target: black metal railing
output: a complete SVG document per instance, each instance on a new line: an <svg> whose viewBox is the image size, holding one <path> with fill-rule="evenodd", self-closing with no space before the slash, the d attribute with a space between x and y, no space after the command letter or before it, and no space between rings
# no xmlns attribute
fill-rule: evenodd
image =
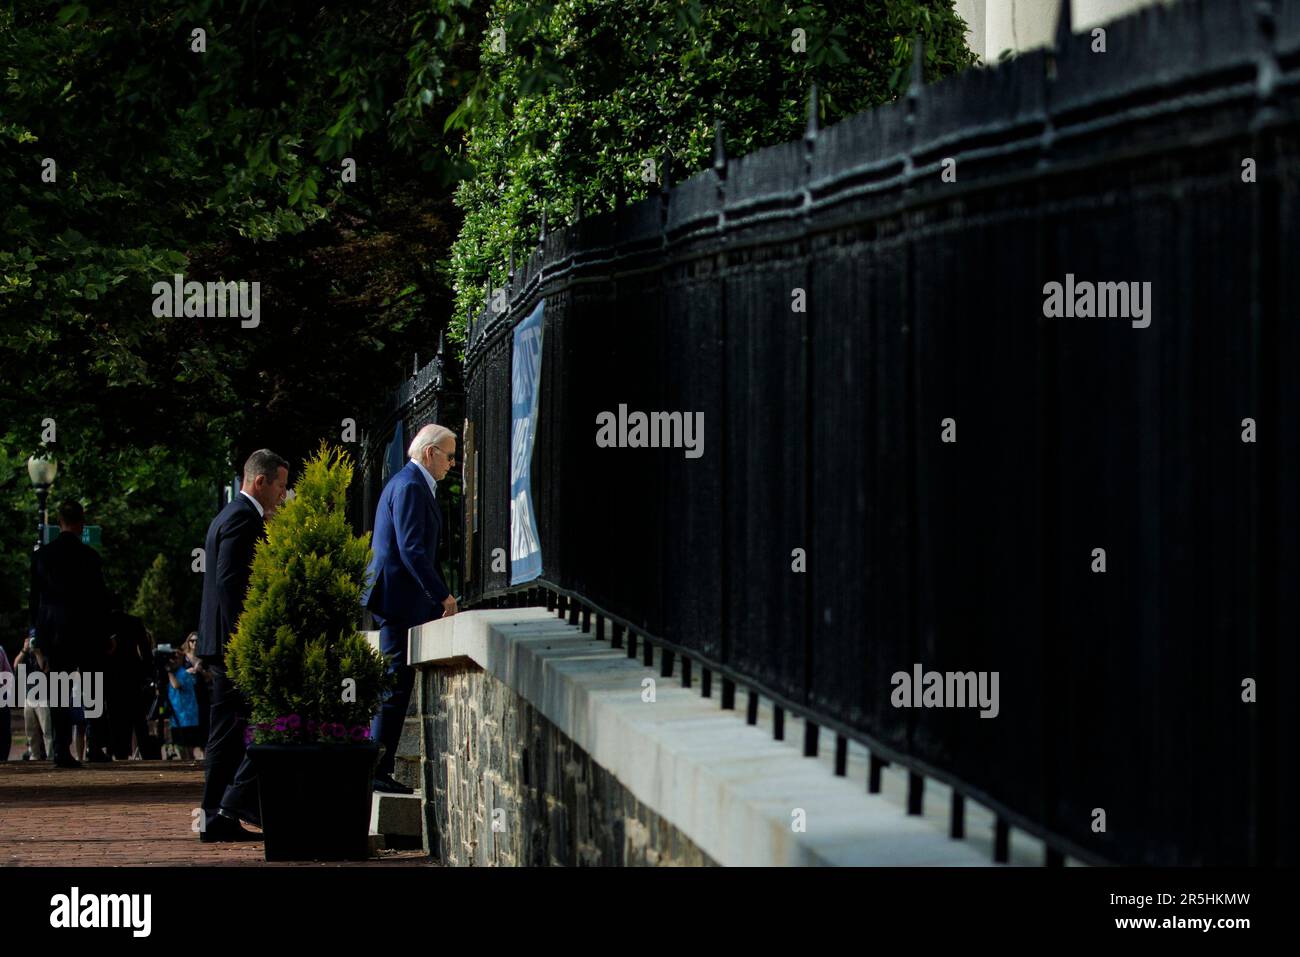
<svg viewBox="0 0 1300 957"><path fill-rule="evenodd" d="M547 307L532 488L545 570L524 595L597 627L631 655L650 642L682 659L683 679L732 708L741 689L752 721L758 694L774 702L778 738L787 710L807 718L806 754L833 732L840 770L847 738L868 744L872 789L886 760L906 766L914 811L928 776L953 785L953 836L962 834L966 797L988 804L998 815L996 854L1004 861L1012 825L1044 839L1048 863L1263 864L1295 861L1296 390L1300 217L1300 2L1185 2L1106 25L1106 53L1093 52L1094 36L1063 31L1054 46L911 93L901 101L738 160L726 160L652 199L551 232L510 278L507 309L475 317L466 353L466 402L478 463L465 596L476 604L520 602L493 550L510 548L511 329L542 298ZM999 715L985 720L970 708L895 708L893 676L916 665L939 672L998 672ZM688 459L681 448L597 447L597 414L627 410L704 413L703 455ZM1047 318L1045 283L1150 281L1149 318Z"/></svg>

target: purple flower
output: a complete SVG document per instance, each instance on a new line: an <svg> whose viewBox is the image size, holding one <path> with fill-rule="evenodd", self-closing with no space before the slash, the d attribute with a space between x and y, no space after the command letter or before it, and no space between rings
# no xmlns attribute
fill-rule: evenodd
<svg viewBox="0 0 1300 957"><path fill-rule="evenodd" d="M333 733L335 737L344 738L347 736L347 731L345 726L340 721L333 724Z"/></svg>
<svg viewBox="0 0 1300 957"><path fill-rule="evenodd" d="M298 714L291 714L284 719L286 726L289 730L297 730L301 727L302 721Z"/></svg>
<svg viewBox="0 0 1300 957"><path fill-rule="evenodd" d="M286 725L286 720L282 717L276 719L274 723L274 731L279 732L283 732L287 730Z"/></svg>
<svg viewBox="0 0 1300 957"><path fill-rule="evenodd" d="M245 745L247 746L253 743L255 736L254 728L250 727L247 727L244 735Z"/></svg>
<svg viewBox="0 0 1300 957"><path fill-rule="evenodd" d="M351 739L358 742L363 741L369 737L369 729L366 727L358 725L353 728L351 732Z"/></svg>

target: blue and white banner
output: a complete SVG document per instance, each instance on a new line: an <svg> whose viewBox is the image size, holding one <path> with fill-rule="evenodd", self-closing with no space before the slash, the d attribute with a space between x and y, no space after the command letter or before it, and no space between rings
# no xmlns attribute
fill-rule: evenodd
<svg viewBox="0 0 1300 957"><path fill-rule="evenodd" d="M541 576L542 558L530 487L531 461L536 427L542 351L544 302L539 303L530 315L514 329L512 367L511 492L511 586L531 581Z"/></svg>

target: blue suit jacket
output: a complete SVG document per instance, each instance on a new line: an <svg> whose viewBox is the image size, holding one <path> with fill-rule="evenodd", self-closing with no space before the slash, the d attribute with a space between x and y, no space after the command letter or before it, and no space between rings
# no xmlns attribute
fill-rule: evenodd
<svg viewBox="0 0 1300 957"><path fill-rule="evenodd" d="M415 625L441 617L443 600L450 594L437 568L437 553L442 517L438 504L418 466L409 460L407 465L393 476L382 491L377 508L372 539L373 558L368 570L368 586L362 597L363 606L390 622Z"/></svg>

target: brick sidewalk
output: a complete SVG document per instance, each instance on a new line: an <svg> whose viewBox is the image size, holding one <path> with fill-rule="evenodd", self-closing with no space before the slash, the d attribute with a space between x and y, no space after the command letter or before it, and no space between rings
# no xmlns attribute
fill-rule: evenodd
<svg viewBox="0 0 1300 957"><path fill-rule="evenodd" d="M199 763L172 761L132 761L87 766L77 770L54 769L48 762L0 764L0 867L11 866L267 865L262 858L262 843L202 844L192 829L192 814L202 792L203 770ZM382 852L380 858L362 864L313 866L436 866L421 851Z"/></svg>

